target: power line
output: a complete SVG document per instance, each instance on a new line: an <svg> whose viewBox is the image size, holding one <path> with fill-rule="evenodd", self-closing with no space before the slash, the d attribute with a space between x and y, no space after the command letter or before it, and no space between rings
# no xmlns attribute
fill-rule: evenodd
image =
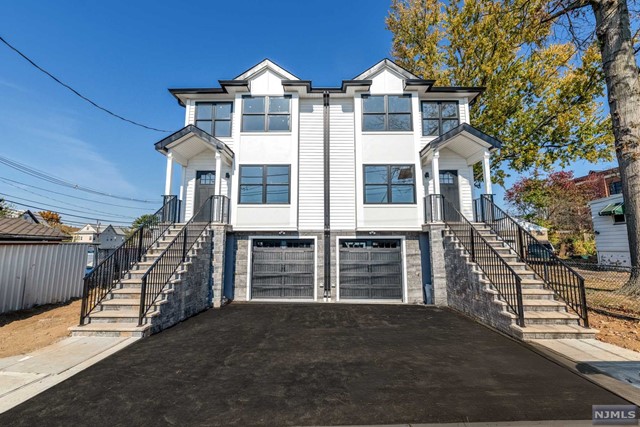
<svg viewBox="0 0 640 427"><path fill-rule="evenodd" d="M82 99L99 109L114 117L129 123L146 129L165 133L169 133L170 131L149 126L140 123L126 118L113 112L106 108L101 106L95 102L80 93L76 90L53 75L38 65L32 60L0 36L0 41L27 61L37 69L51 78L56 82L63 86Z"/></svg>
<svg viewBox="0 0 640 427"><path fill-rule="evenodd" d="M13 180L5 177L0 177L0 181L2 181L10 185L13 183L23 186L45 191L55 194L75 199L94 203L98 203L102 205L118 207L130 209L144 210L148 212L148 208L144 207L138 207L122 205L114 204L101 201L97 200L88 199L63 193L57 192L53 190L32 185ZM25 191L29 191L22 188L21 189Z"/></svg>
<svg viewBox="0 0 640 427"><path fill-rule="evenodd" d="M41 207L4 199L6 200L4 201L15 204L19 206L28 207L33 209L44 210L48 210L51 212L56 213L60 215L63 215L78 218L87 219L96 222L103 221L109 223L121 224L125 224L129 225L129 222L121 221L115 221L107 219L102 218L98 218L88 217L77 215L67 213L59 211L56 211Z"/></svg>
<svg viewBox="0 0 640 427"><path fill-rule="evenodd" d="M0 193L3 196L21 200L32 203L43 203L41 202L32 200L4 193ZM66 209L70 211L75 212L87 214L92 214L96 212L91 212L80 210L63 207L53 205L49 205L56 209ZM112 214L108 214L106 215L115 218L135 219L132 217L127 216ZM47 208L46 210L51 210Z"/></svg>
<svg viewBox="0 0 640 427"><path fill-rule="evenodd" d="M122 200L144 203L158 203L153 201L120 196L115 195L79 185L54 176L47 173L7 158L0 155L0 163L26 174L51 183L62 186L89 193Z"/></svg>

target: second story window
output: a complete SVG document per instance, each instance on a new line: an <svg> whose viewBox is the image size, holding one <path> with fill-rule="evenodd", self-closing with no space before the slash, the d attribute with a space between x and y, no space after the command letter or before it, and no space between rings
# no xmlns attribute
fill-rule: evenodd
<svg viewBox="0 0 640 427"><path fill-rule="evenodd" d="M243 96L242 129L243 132L286 132L290 131L291 121L290 104L291 96L259 96L261 97Z"/></svg>
<svg viewBox="0 0 640 427"><path fill-rule="evenodd" d="M415 177L413 165L364 165L364 204L415 204Z"/></svg>
<svg viewBox="0 0 640 427"><path fill-rule="evenodd" d="M290 204L290 165L240 165L240 177L239 204Z"/></svg>
<svg viewBox="0 0 640 427"><path fill-rule="evenodd" d="M610 195L621 194L622 192L622 182L620 181L616 181L618 182L611 182L609 185L609 193Z"/></svg>
<svg viewBox="0 0 640 427"><path fill-rule="evenodd" d="M228 102L210 103L196 103L196 126L213 136L218 137L231 137L231 121L232 103Z"/></svg>
<svg viewBox="0 0 640 427"><path fill-rule="evenodd" d="M423 136L439 136L451 130L459 125L459 105L457 101L422 101L422 112Z"/></svg>
<svg viewBox="0 0 640 427"><path fill-rule="evenodd" d="M412 131L411 106L411 95L381 95L377 96L369 95L363 95L363 112L362 131Z"/></svg>

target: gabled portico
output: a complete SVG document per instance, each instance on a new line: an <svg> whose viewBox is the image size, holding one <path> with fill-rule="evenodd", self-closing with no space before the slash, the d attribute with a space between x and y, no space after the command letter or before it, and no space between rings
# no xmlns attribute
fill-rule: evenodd
<svg viewBox="0 0 640 427"><path fill-rule="evenodd" d="M434 139L420 151L421 163L425 172L427 195L441 195L450 200L455 207L469 220L473 220L472 195L472 188L474 181L473 166L481 161L483 170L484 194L492 194L492 188L490 164L491 153L503 145L500 141L480 131L467 123L462 123L457 127ZM434 216L426 215L425 222L439 221L439 206L430 207ZM426 200L425 206L429 205Z"/></svg>
<svg viewBox="0 0 640 427"><path fill-rule="evenodd" d="M229 196L231 173L233 169L234 153L225 143L193 125L188 125L180 130L156 143L155 148L167 157L165 185L165 195L171 194L173 185L174 164L179 164L182 170L180 182L179 198L182 204L181 219L187 221L198 207L196 203L205 199L198 194L199 189L209 195L220 195ZM199 188L198 182L202 182L203 187Z"/></svg>

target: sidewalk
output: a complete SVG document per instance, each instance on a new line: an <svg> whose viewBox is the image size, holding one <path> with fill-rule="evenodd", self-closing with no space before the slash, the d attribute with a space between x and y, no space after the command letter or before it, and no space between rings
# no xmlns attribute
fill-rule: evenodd
<svg viewBox="0 0 640 427"><path fill-rule="evenodd" d="M535 347L565 365L607 388L621 395L636 404L640 405L640 353L629 350L593 339L560 339L550 340L540 339L529 342Z"/></svg>
<svg viewBox="0 0 640 427"><path fill-rule="evenodd" d="M0 359L0 413L4 412L70 377L114 353L136 341L139 338L97 337L70 337L44 348L37 350L32 353Z"/></svg>

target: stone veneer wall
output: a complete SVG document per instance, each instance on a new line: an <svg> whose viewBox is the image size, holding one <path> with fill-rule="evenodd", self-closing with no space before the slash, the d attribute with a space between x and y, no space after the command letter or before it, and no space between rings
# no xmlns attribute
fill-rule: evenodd
<svg viewBox="0 0 640 427"><path fill-rule="evenodd" d="M187 262L182 266L187 269L181 276L182 281L173 285L173 292L169 292L164 303L160 304L160 314L152 319L152 333L156 333L211 307L210 293L211 255L212 246L210 237L208 236L195 245Z"/></svg>
<svg viewBox="0 0 640 427"><path fill-rule="evenodd" d="M457 247L457 240L447 235L444 239L444 253L447 290L447 302L450 307L510 335L514 335L514 331L510 327L512 323L510 318L502 314L504 306L496 300L496 292L490 289L488 285L479 281L484 276L470 260L465 250Z"/></svg>

